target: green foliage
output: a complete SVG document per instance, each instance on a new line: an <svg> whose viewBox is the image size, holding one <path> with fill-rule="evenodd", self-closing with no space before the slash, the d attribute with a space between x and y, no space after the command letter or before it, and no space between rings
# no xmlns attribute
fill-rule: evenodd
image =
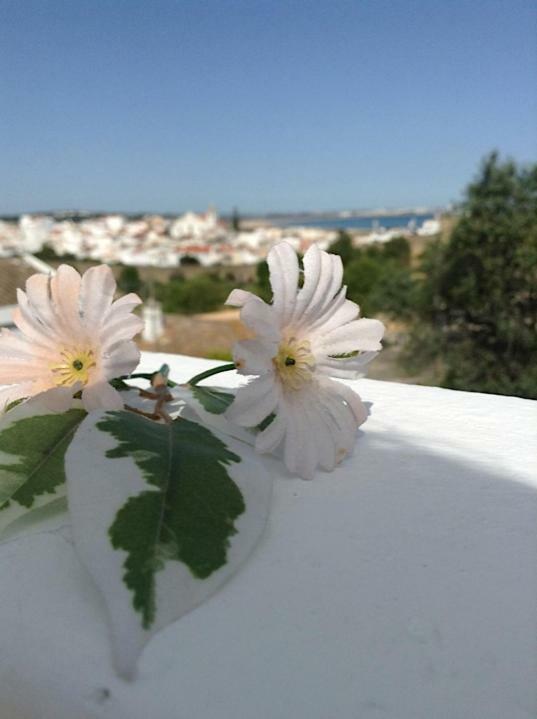
<svg viewBox="0 0 537 719"><path fill-rule="evenodd" d="M122 293L140 293L142 289L143 285L138 269L133 266L124 266L121 271L118 281L118 286Z"/></svg>
<svg viewBox="0 0 537 719"><path fill-rule="evenodd" d="M501 162L495 152L485 159L478 177L468 188L461 209L461 217L447 244L434 243L424 254L422 264L422 277L416 297L416 324L409 350L412 355L418 355L423 334L434 337L437 356L441 357L446 368L444 384L450 388L519 395L530 398L537 398L537 207L537 165L521 169L512 161Z"/></svg>
<svg viewBox="0 0 537 719"><path fill-rule="evenodd" d="M164 313L194 313L209 312L217 309L222 306L232 288L230 283L221 280L216 276L201 275L188 279L173 276L167 284L158 284L155 290L157 299L162 302Z"/></svg>
<svg viewBox="0 0 537 719"><path fill-rule="evenodd" d="M351 262L355 255L355 252L352 243L352 238L349 233L344 230L339 230L337 239L331 244L329 250L332 254L336 254L340 256L344 265L346 265Z"/></svg>
<svg viewBox="0 0 537 719"><path fill-rule="evenodd" d="M188 255L184 255L180 260L180 265L183 266L200 266L200 263L198 258L194 256Z"/></svg>
<svg viewBox="0 0 537 719"><path fill-rule="evenodd" d="M185 564L196 578L205 579L226 563L230 537L236 533L234 522L245 510L242 494L228 474L227 465L241 460L206 428L182 418L170 424L157 424L130 412L109 412L97 425L99 429L111 433L119 445L106 453L109 458L132 457L146 480L153 488L130 497L117 514L109 533L113 548L126 551L124 582L132 592L134 609L141 614L144 628L149 628L154 621L156 608L155 575L168 561L179 561Z"/></svg>
<svg viewBox="0 0 537 719"><path fill-rule="evenodd" d="M397 237L385 243L369 245L365 247L353 248L350 238L347 233L340 233L340 237L330 248L330 252L336 247L344 262L344 281L348 288L348 297L360 305L363 315L373 315L379 313L385 313L395 317L408 317L413 307L414 282L410 267L410 246L406 237Z"/></svg>
<svg viewBox="0 0 537 719"><path fill-rule="evenodd" d="M403 236L397 236L399 237L394 237L388 241L383 245L383 257L387 260L392 260L402 266L410 266L411 253L409 241Z"/></svg>
<svg viewBox="0 0 537 719"><path fill-rule="evenodd" d="M263 260L256 266L256 281L255 292L263 299L268 302L271 301L272 293L269 277L269 270L267 262Z"/></svg>
<svg viewBox="0 0 537 719"><path fill-rule="evenodd" d="M66 413L23 416L18 420L15 413L27 411L27 406L20 405L2 418L7 425L0 432L0 452L2 456L0 467L0 529L19 516L35 508L49 503L64 495L65 487L64 457L74 433L86 415L84 410L72 409Z"/></svg>
<svg viewBox="0 0 537 719"><path fill-rule="evenodd" d="M233 394L215 390L214 388L210 387L195 385L191 385L190 388L194 397L198 400L205 410L214 414L223 414L233 402L234 398Z"/></svg>
<svg viewBox="0 0 537 719"><path fill-rule="evenodd" d="M226 362L230 362L234 359L230 350L218 349L211 349L203 355L208 359L218 360Z"/></svg>
<svg viewBox="0 0 537 719"><path fill-rule="evenodd" d="M71 253L58 254L54 249L49 243L45 243L39 252L34 253L36 257L46 262L48 261L52 261L75 262L77 259L75 255Z"/></svg>

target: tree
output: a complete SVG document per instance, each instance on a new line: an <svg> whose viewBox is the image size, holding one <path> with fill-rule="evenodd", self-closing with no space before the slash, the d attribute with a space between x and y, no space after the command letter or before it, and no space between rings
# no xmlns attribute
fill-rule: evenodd
<svg viewBox="0 0 537 719"><path fill-rule="evenodd" d="M185 255L181 257L180 262L180 266L200 266L200 262L198 258L195 256L189 255Z"/></svg>
<svg viewBox="0 0 537 719"><path fill-rule="evenodd" d="M338 238L330 245L329 252L340 256L344 265L346 265L353 259L354 253L352 242L352 238L349 233L344 230L338 230Z"/></svg>
<svg viewBox="0 0 537 719"><path fill-rule="evenodd" d="M269 278L269 270L267 262L264 260L257 264L256 271L256 292L267 302L271 301L272 293Z"/></svg>
<svg viewBox="0 0 537 719"><path fill-rule="evenodd" d="M383 245L383 252L384 258L393 260L403 266L407 266L410 264L411 254L410 244L407 238L403 236L398 236L392 238Z"/></svg>
<svg viewBox="0 0 537 719"><path fill-rule="evenodd" d="M444 384L450 388L518 395L537 399L537 209L537 165L521 169L512 161L500 161L497 153L492 153L484 161L477 179L468 186L461 208L461 216L447 244L434 243L424 255L416 312L419 323L411 341L410 350L414 355L419 354L422 337L428 338L429 357L432 345L436 356L441 357L446 369Z"/></svg>
<svg viewBox="0 0 537 719"><path fill-rule="evenodd" d="M118 279L118 286L122 293L138 293L141 291L143 284L137 268L133 266L124 266L122 269Z"/></svg>
<svg viewBox="0 0 537 719"><path fill-rule="evenodd" d="M159 284L156 289L157 297L163 304L163 311L169 313L194 313L209 312L219 308L225 301L231 289L229 284L220 280L216 277L205 275L200 275L187 280L178 278L172 279L165 284Z"/></svg>

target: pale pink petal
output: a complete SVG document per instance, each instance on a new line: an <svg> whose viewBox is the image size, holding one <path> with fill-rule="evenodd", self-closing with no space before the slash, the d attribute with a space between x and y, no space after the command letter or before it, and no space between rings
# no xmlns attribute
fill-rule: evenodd
<svg viewBox="0 0 537 719"><path fill-rule="evenodd" d="M58 320L51 297L50 286L50 276L43 274L34 274L26 280L26 296L28 305L35 317L39 319L40 323L47 328L47 332L56 337L59 336Z"/></svg>
<svg viewBox="0 0 537 719"><path fill-rule="evenodd" d="M341 436L341 431L331 411L326 406L326 392L318 389L303 391L287 397L287 430L284 447L284 460L287 468L291 474L295 474L304 479L312 479L318 466L331 472L338 460L338 449L342 443ZM340 401L336 400L340 405L342 413L348 411ZM347 430L346 439L350 435Z"/></svg>
<svg viewBox="0 0 537 719"><path fill-rule="evenodd" d="M336 393L321 387L321 391L319 394L319 399L324 409L325 417L330 417L332 421L331 425L334 441L336 445L336 455L339 461L350 452L355 442L357 425L352 411L349 406L343 403L341 397Z"/></svg>
<svg viewBox="0 0 537 719"><path fill-rule="evenodd" d="M128 314L126 316L119 317L115 321L107 323L102 329L100 334L100 338L104 352L115 344L125 340L129 340L143 330L144 322L139 316Z"/></svg>
<svg viewBox="0 0 537 719"><path fill-rule="evenodd" d="M225 303L227 305L238 307L242 307L245 303L253 299L260 299L257 296L249 292L239 289L234 289L229 295Z"/></svg>
<svg viewBox="0 0 537 719"><path fill-rule="evenodd" d="M343 270L340 257L323 252L313 245L304 256L305 287L308 275L312 273L316 283L312 296L307 295L305 299L309 299L307 304L301 304L301 311L294 316L293 321L294 325L303 329L308 329L324 314L326 310L335 299L337 291L340 287ZM301 299L299 295L298 304Z"/></svg>
<svg viewBox="0 0 537 719"><path fill-rule="evenodd" d="M275 323L276 318L272 307L256 296L252 296L250 300L244 304L240 312L241 321L251 330L265 339L271 341L278 341L280 337L280 333L278 328Z"/></svg>
<svg viewBox="0 0 537 719"><path fill-rule="evenodd" d="M273 412L277 405L279 397L278 388L272 375L267 374L253 380L245 386L238 389L233 402L226 412L226 417L240 426L253 427L260 423Z"/></svg>
<svg viewBox="0 0 537 719"><path fill-rule="evenodd" d="M33 381L49 373L48 366L37 360L23 360L18 358L6 357L0 358L0 384L12 384L24 381Z"/></svg>
<svg viewBox="0 0 537 719"><path fill-rule="evenodd" d="M15 333L7 329L0 330L0 358L7 357L13 357L26 360L39 358L47 361L51 361L56 357L56 352L39 347L23 337L22 335Z"/></svg>
<svg viewBox="0 0 537 719"><path fill-rule="evenodd" d="M25 383L17 384L0 389L0 414L8 407L11 402L21 399L29 397L33 394L32 389L33 382L27 382Z"/></svg>
<svg viewBox="0 0 537 719"><path fill-rule="evenodd" d="M285 327L289 322L294 312L297 291L299 272L298 259L296 253L288 243L282 242L270 249L267 258L270 274L270 281L273 294L273 300L272 305L277 316L280 327Z"/></svg>
<svg viewBox="0 0 537 719"><path fill-rule="evenodd" d="M267 427L256 436L255 447L258 452L262 453L273 452L281 443L284 438L287 425L287 419L284 411L279 413L276 409L277 413L274 418Z"/></svg>
<svg viewBox="0 0 537 719"><path fill-rule="evenodd" d="M260 340L244 340L236 343L233 348L233 357L237 367L237 372L246 375L260 375L274 370L274 366L272 360L276 355L278 351L278 347L277 342L267 342Z"/></svg>
<svg viewBox="0 0 537 719"><path fill-rule="evenodd" d="M48 409L54 412L65 412L71 408L73 401L73 396L81 387L80 383L78 383L69 387L57 387L46 390L38 395L40 402Z"/></svg>
<svg viewBox="0 0 537 719"><path fill-rule="evenodd" d="M334 394L342 398L352 411L357 427L364 423L368 416L368 412L359 395L347 385L324 377L321 385Z"/></svg>
<svg viewBox="0 0 537 719"><path fill-rule="evenodd" d="M17 328L30 340L42 348L56 350L57 346L57 338L56 334L52 334L48 328L42 324L32 311L25 294L22 290L17 290L18 305L13 314L13 321Z"/></svg>
<svg viewBox="0 0 537 719"><path fill-rule="evenodd" d="M326 413L317 393L311 393L306 404L306 415L310 430L311 436L315 438L315 447L318 466L327 471L332 471L337 463L336 450L336 446L334 440L334 424L330 415Z"/></svg>
<svg viewBox="0 0 537 719"><path fill-rule="evenodd" d="M121 297L113 302L106 316L106 321L110 320L113 318L132 312L138 305L142 304L142 301L138 295L134 293L129 293Z"/></svg>
<svg viewBox="0 0 537 719"><path fill-rule="evenodd" d="M315 352L325 352L330 355L342 354L352 352L359 350L370 351L377 351L383 348L380 342L384 333L384 325L379 320L362 318L336 328L330 332L318 338L312 346Z"/></svg>
<svg viewBox="0 0 537 719"><path fill-rule="evenodd" d="M358 356L347 359L338 359L325 355L316 357L316 370L325 375L337 377L345 379L354 379L359 375L363 375L367 364L373 360L377 356L378 352L367 351L369 352L361 352Z"/></svg>
<svg viewBox="0 0 537 719"><path fill-rule="evenodd" d="M112 351L104 356L102 363L102 376L106 379L113 379L122 376L131 374L137 366L140 360L140 351L135 342L131 341L127 342L122 342Z"/></svg>
<svg viewBox="0 0 537 719"><path fill-rule="evenodd" d="M312 300L319 284L319 280L321 271L321 263L322 253L316 245L312 245L305 255L303 260L304 266L304 282L302 287L298 292L291 322L294 326L299 323L304 312Z"/></svg>
<svg viewBox="0 0 537 719"><path fill-rule="evenodd" d="M101 409L113 411L123 409L124 405L120 393L108 384L108 382L103 381L85 387L82 393L82 402L85 409L89 412Z"/></svg>
<svg viewBox="0 0 537 719"><path fill-rule="evenodd" d="M327 333L340 326L348 323L356 319L359 315L360 309L358 305L350 300L346 299L346 287L343 287L325 311L309 328L310 337L314 338Z"/></svg>
<svg viewBox="0 0 537 719"><path fill-rule="evenodd" d="M308 422L305 406L305 397L298 393L287 404L287 430L284 447L284 460L287 468L291 474L295 474L304 479L312 479L317 465L317 452L314 438Z"/></svg>
<svg viewBox="0 0 537 719"><path fill-rule="evenodd" d="M111 268L105 265L101 265L89 269L84 273L81 283L80 306L84 326L90 330L96 330L101 326L104 321L105 317L111 306L116 288L116 283Z"/></svg>
<svg viewBox="0 0 537 719"><path fill-rule="evenodd" d="M74 268L67 265L61 265L52 279L50 283L50 290L59 322L67 334L76 341L83 340L86 334L83 329L81 320L80 307L81 277Z"/></svg>

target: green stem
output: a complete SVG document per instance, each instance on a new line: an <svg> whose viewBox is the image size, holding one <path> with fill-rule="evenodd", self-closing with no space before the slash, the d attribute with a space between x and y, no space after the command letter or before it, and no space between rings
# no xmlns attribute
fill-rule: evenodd
<svg viewBox="0 0 537 719"><path fill-rule="evenodd" d="M195 376L186 383L191 386L195 386L201 381L207 378L222 372L230 371L236 369L236 365L233 363L229 363L231 364L222 365L218 367L211 369L205 371Z"/></svg>

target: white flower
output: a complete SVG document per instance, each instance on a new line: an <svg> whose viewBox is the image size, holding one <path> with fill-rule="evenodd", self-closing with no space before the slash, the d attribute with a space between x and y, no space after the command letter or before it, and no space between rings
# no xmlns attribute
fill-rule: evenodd
<svg viewBox="0 0 537 719"><path fill-rule="evenodd" d="M130 339L143 328L143 321L131 312L141 301L137 295L129 294L113 302L116 285L111 269L104 265L87 270L82 277L71 266L61 265L52 278L42 274L34 274L26 281L26 292L18 290L18 306L12 318L20 333L3 330L0 334L0 384L11 385L0 391L0 413L11 401L40 394L47 406L56 411L63 411L71 406L74 393L82 389L82 401L86 410L102 409L121 409L123 404L120 394L108 384L110 379L132 372L138 363L140 354L136 344Z"/></svg>
<svg viewBox="0 0 537 719"><path fill-rule="evenodd" d="M383 323L373 319L357 319L360 307L346 298L346 287L341 287L343 272L341 257L322 252L314 244L304 255L303 286L299 288L299 267L297 255L288 243L280 243L269 252L268 261L273 300L270 306L253 294L240 290L233 290L226 303L241 307L241 321L256 334L254 338L238 342L234 348L234 358L239 373L258 376L239 390L227 414L228 418L241 426L256 427L272 414L274 419L256 436L256 450L270 453L283 444L284 461L289 471L304 478L312 478L317 467L330 471L352 450L358 426L367 419L367 410L356 393L347 386L329 377L354 378L381 348L380 341L384 332Z"/></svg>

